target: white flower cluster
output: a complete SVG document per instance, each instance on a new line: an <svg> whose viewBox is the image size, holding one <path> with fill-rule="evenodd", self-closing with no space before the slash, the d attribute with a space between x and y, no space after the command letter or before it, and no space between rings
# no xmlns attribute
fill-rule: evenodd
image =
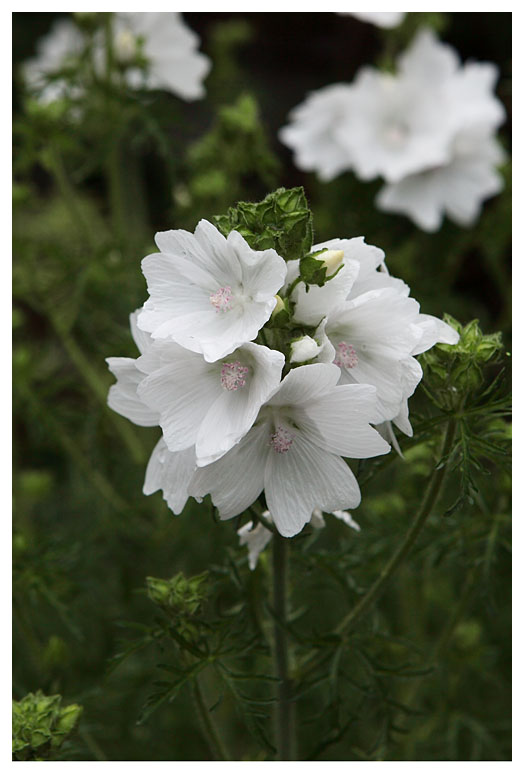
<svg viewBox="0 0 525 775"><path fill-rule="evenodd" d="M179 13L157 12L114 12L112 20L112 53L117 64L122 68L125 83L132 88L164 89L186 100L202 98L205 92L202 82L210 70L210 60L198 50L199 38L185 23ZM27 85L43 103L50 103L70 93L78 96L81 88L78 84L71 85L63 75L63 71L73 67L87 49L87 42L78 25L70 19L59 19L52 27L48 35L39 42L37 56L25 64L24 75ZM98 30L93 41L92 54L96 71L100 74L106 71L106 42L103 30Z"/></svg>
<svg viewBox="0 0 525 775"><path fill-rule="evenodd" d="M328 272L326 284L304 286L299 259L286 262L274 249L254 250L235 229L226 237L208 221L202 219L193 234L180 229L156 234L157 252L141 262L150 294L142 309L131 315L131 330L141 357L106 359L117 380L107 398L111 408L139 425L160 426L163 434L149 461L144 488L146 495L160 488L170 508L179 514L190 495L199 500L209 493L223 520L234 517L248 509L263 491L275 526L284 537L298 534L317 509L328 513L356 507L360 501L359 485L344 458L368 458L388 452L391 447L371 424L381 425L392 420L404 433L411 434L407 402L423 374L414 356L439 342L455 343L458 335L442 321L421 313L406 284L387 273L382 250L366 244L363 238L336 240L314 246L311 260ZM292 318L279 329L278 316L286 305Z"/></svg>
<svg viewBox="0 0 525 775"><path fill-rule="evenodd" d="M291 123L280 130L280 139L294 151L295 162L301 169L317 172L321 180L328 181L345 171L352 170L362 181L381 176L386 184L379 192L376 203L380 209L407 215L422 229L433 232L439 229L445 214L460 225L469 226L478 218L483 200L501 191L502 181L497 169L505 157L495 138L496 130L505 118L504 108L493 93L498 74L497 68L489 63L468 62L462 66L457 53L449 46L440 42L430 30L422 29L409 47L399 58L395 75L364 66L351 84L335 84L312 93L291 114Z"/></svg>

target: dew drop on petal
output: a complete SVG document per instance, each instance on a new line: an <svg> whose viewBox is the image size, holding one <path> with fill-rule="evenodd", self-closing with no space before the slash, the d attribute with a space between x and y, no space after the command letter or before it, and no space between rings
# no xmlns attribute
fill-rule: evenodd
<svg viewBox="0 0 525 775"><path fill-rule="evenodd" d="M274 451L280 454L283 453L288 452L292 445L294 437L294 434L287 428L282 425L278 425L274 433L271 434L269 442Z"/></svg>
<svg viewBox="0 0 525 775"><path fill-rule="evenodd" d="M226 286L218 289L215 293L210 295L210 302L218 312L231 309L233 298L232 290L230 286Z"/></svg>
<svg viewBox="0 0 525 775"><path fill-rule="evenodd" d="M247 376L249 371L249 367L243 365L238 361L228 363L223 363L221 370L221 384L224 389L231 391L235 391L245 386Z"/></svg>
<svg viewBox="0 0 525 775"><path fill-rule="evenodd" d="M336 357L333 362L340 368L346 368L350 369L354 367L358 364L358 358L356 350L351 344L342 341L338 343Z"/></svg>

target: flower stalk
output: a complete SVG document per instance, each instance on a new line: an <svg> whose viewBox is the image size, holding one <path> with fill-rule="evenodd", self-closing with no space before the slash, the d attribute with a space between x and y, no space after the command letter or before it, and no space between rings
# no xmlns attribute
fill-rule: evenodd
<svg viewBox="0 0 525 775"><path fill-rule="evenodd" d="M229 761L230 757L222 740L216 728L205 701L200 685L198 677L195 677L192 683L192 694L201 725L203 731L213 756L215 760L224 761Z"/></svg>
<svg viewBox="0 0 525 775"><path fill-rule="evenodd" d="M278 698L275 721L276 759L283 761L295 760L295 710L293 698L293 682L289 674L290 660L288 637L286 629L288 605L287 596L288 566L288 540L277 534L274 538L273 551L273 592L274 622L274 654L276 674L279 679L278 690Z"/></svg>

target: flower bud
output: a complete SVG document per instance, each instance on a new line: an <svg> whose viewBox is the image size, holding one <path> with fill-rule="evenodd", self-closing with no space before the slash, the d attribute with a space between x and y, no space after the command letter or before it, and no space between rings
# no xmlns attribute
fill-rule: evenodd
<svg viewBox="0 0 525 775"><path fill-rule="evenodd" d="M327 250L319 256L318 260L322 260L322 264L326 269L328 279L338 270L342 263L344 258L344 250Z"/></svg>
<svg viewBox="0 0 525 775"><path fill-rule="evenodd" d="M129 29L122 29L117 32L114 41L114 51L116 60L123 65L130 63L135 58L137 51L137 39Z"/></svg>
<svg viewBox="0 0 525 775"><path fill-rule="evenodd" d="M313 338L307 335L291 342L291 350L290 361L302 363L310 360L316 357L321 349L321 348Z"/></svg>
<svg viewBox="0 0 525 775"><path fill-rule="evenodd" d="M285 309L285 305L283 299L278 295L275 296L276 302L276 304L273 311L272 312L271 317L272 319L276 317L281 311Z"/></svg>

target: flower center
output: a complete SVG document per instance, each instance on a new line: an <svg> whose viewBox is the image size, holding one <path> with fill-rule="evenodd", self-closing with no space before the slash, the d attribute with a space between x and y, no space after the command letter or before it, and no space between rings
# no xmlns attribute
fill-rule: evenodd
<svg viewBox="0 0 525 775"><path fill-rule="evenodd" d="M271 434L269 443L273 450L280 454L283 453L288 452L292 445L294 436L287 428L282 425L278 425L274 433Z"/></svg>
<svg viewBox="0 0 525 775"><path fill-rule="evenodd" d="M345 342L345 341L338 342L336 357L333 362L340 368L344 367L350 369L354 367L358 364L358 357L356 351L352 345Z"/></svg>
<svg viewBox="0 0 525 775"><path fill-rule="evenodd" d="M395 119L385 126L383 134L385 140L391 147L398 147L406 141L409 133L409 129L407 125L401 121Z"/></svg>
<svg viewBox="0 0 525 775"><path fill-rule="evenodd" d="M223 363L221 370L221 384L224 389L231 391L235 391L245 386L247 376L249 371L249 367L243 365L238 361L230 363Z"/></svg>
<svg viewBox="0 0 525 775"><path fill-rule="evenodd" d="M232 290L230 286L226 286L218 289L215 293L210 295L210 302L215 307L217 312L225 311L231 309L233 298Z"/></svg>

